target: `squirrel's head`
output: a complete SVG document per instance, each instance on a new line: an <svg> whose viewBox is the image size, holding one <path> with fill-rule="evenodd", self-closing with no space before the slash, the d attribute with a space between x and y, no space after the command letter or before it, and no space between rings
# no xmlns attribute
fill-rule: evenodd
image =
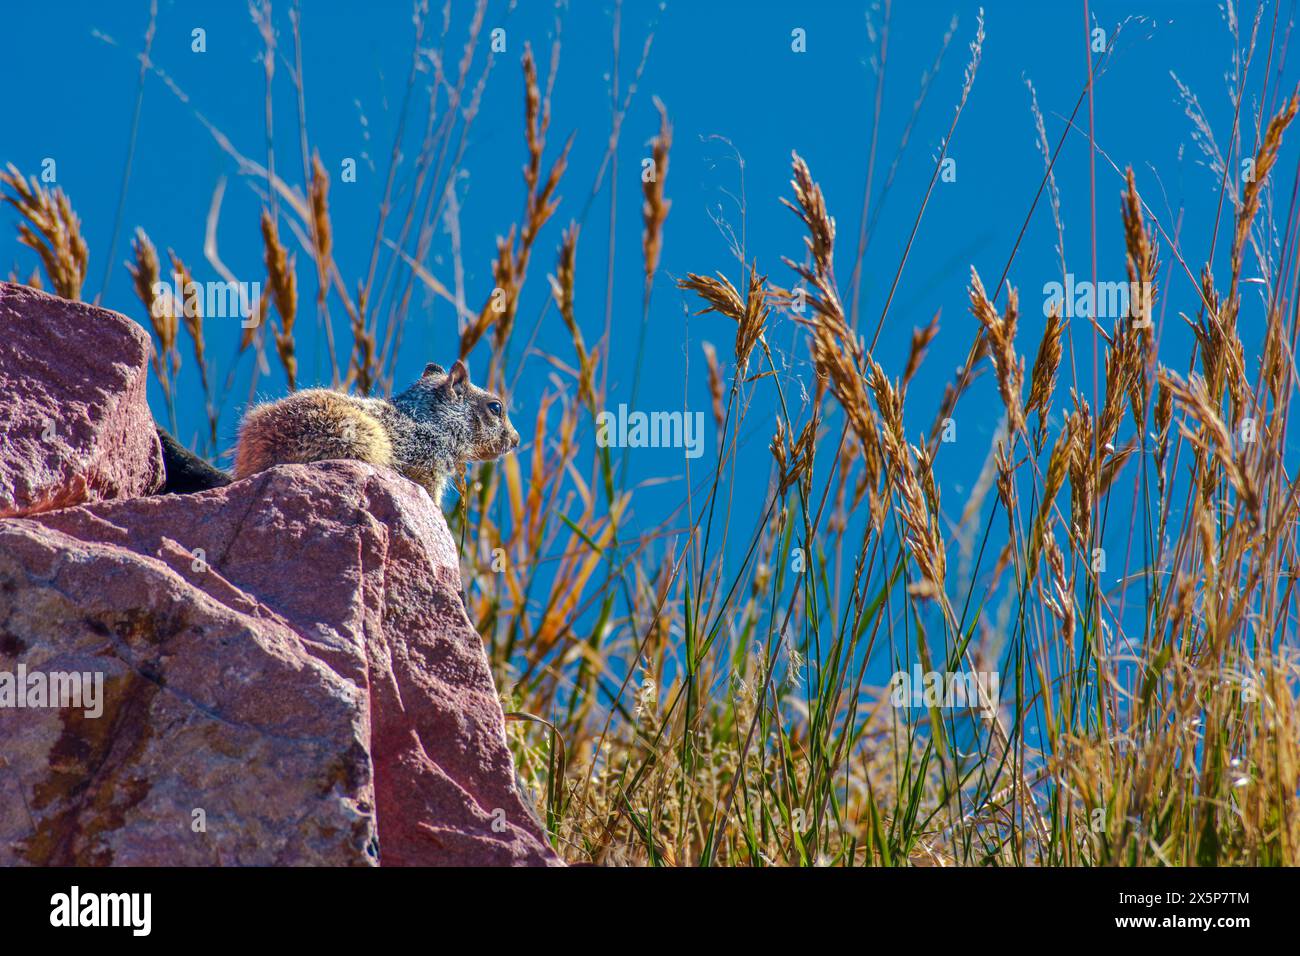
<svg viewBox="0 0 1300 956"><path fill-rule="evenodd" d="M396 407L404 414L443 430L460 432L468 435L464 457L468 460L490 460L503 456L518 446L520 437L507 415L506 403L502 398L470 383L467 367L458 359L449 372L433 362L427 365L420 379L393 400Z"/></svg>

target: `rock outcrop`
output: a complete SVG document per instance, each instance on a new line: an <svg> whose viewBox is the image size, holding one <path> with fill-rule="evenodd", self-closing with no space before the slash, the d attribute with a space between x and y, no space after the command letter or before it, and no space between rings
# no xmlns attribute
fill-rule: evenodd
<svg viewBox="0 0 1300 956"><path fill-rule="evenodd" d="M127 413L144 390L119 331L97 310L62 302L63 314L87 319L86 337L104 326L122 360L95 365L97 380L70 380L67 367L20 357L23 374L50 374L57 385L24 383L25 395L86 395L72 406L87 419L77 447L99 450L93 467L66 459L65 484L25 492L25 515L0 518L0 865L468 865L560 863L516 784L502 713L480 637L464 613L456 548L439 509L423 489L394 473L351 461L285 466L203 493L89 502L93 495L146 490L155 478L120 461L155 441L152 421ZM0 476L23 475L32 426L5 410L22 441L0 431ZM4 288L0 322L22 327L28 320L11 312L25 302L47 315L49 297ZM0 382L18 381L13 350L0 342Z"/></svg>
<svg viewBox="0 0 1300 956"><path fill-rule="evenodd" d="M24 286L0 282L0 517L28 514L87 502L148 494L162 484L162 456L145 395L151 342L142 328L119 314L59 298Z"/></svg>

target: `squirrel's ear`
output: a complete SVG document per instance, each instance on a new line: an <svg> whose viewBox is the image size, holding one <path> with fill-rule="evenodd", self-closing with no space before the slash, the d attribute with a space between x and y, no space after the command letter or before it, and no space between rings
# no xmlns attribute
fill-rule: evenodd
<svg viewBox="0 0 1300 956"><path fill-rule="evenodd" d="M446 373L443 367L435 363L428 363L425 368L422 377L427 377L433 375L442 375Z"/></svg>
<svg viewBox="0 0 1300 956"><path fill-rule="evenodd" d="M445 394L458 396L463 393L468 383L468 371L463 361L457 360L438 387Z"/></svg>

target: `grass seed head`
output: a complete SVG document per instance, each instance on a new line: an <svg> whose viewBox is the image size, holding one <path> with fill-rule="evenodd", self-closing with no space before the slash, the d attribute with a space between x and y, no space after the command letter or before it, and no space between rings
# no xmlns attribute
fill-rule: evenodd
<svg viewBox="0 0 1300 956"><path fill-rule="evenodd" d="M27 220L18 224L19 241L35 251L41 260L55 293L63 298L74 300L79 299L88 263L88 247L81 232L80 221L73 211L70 200L60 187L48 191L34 175L26 181L13 163L0 172L0 186L8 187L9 193L2 197Z"/></svg>

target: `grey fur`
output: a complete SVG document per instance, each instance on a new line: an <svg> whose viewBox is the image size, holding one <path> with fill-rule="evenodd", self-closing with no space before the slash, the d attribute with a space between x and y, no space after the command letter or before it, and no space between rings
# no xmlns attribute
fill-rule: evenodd
<svg viewBox="0 0 1300 956"><path fill-rule="evenodd" d="M509 420L504 401L493 394L470 383L464 363L457 361L450 372L444 372L440 366L430 363L421 377L390 402L381 402L375 413L392 440L395 463L404 474L429 488L436 498L440 499L448 479L472 460L490 460L502 456L519 445L519 436Z"/></svg>

